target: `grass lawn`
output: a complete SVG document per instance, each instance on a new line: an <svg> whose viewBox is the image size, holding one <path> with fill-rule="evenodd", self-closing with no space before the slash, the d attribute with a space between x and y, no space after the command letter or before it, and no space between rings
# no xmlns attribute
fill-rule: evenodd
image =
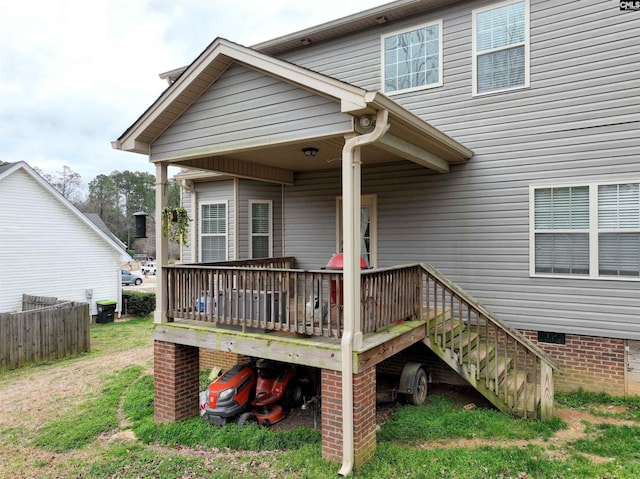
<svg viewBox="0 0 640 479"><path fill-rule="evenodd" d="M0 373L0 397L12 398L0 408L0 477L25 478L310 478L335 478L341 464L322 460L320 432L304 428L275 431L252 425L215 428L197 418L176 424L156 426L153 422L153 378L150 373L151 319L137 320L92 326L92 352L71 359ZM375 456L354 478L460 478L477 479L588 478L640 478L640 400L579 392L557 396L556 401L560 417L548 422L524 421L487 408L466 409L446 396L430 395L429 404L421 407L406 406L396 410L378 432L378 446ZM25 393L36 394L24 408L14 388L24 388ZM43 399L41 410L33 407ZM64 393L73 387L73 395Z"/></svg>

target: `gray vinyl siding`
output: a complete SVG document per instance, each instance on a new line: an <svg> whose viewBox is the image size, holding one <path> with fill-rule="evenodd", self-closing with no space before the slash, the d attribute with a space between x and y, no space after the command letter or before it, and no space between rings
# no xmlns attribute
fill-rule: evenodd
<svg viewBox="0 0 640 479"><path fill-rule="evenodd" d="M296 267L306 269L318 269L325 266L333 254L337 253L336 248L336 199L341 193L340 170L325 170L322 171L296 175L295 186L285 187L285 256L292 256L296 258Z"/></svg>
<svg viewBox="0 0 640 479"><path fill-rule="evenodd" d="M212 87L206 92L151 145L151 161L189 154L206 154L244 146L271 145L275 143L291 141L298 137L301 129L309 137L343 133L352 129L351 117L340 112L340 102L326 98L249 68L237 64L230 67Z"/></svg>
<svg viewBox="0 0 640 479"><path fill-rule="evenodd" d="M380 34L443 18L444 48L444 87L396 95L392 98L474 151L474 156L467 165L455 165L449 174L436 175L408 163L363 168L363 194L378 194L378 259L380 267L416 261L435 265L514 327L640 340L640 281L630 281L529 277L529 185L617 181L640 182L640 60L640 16L619 10L617 2L589 0L580 3L580 9L568 8L566 2L530 0L531 71L529 88L472 98L471 10L494 2L467 2L427 15L379 27L356 36L339 39L286 55L288 60L368 89L380 88ZM303 267L322 267L335 250L335 196L340 194L340 171L298 174L295 186L285 189L286 254L295 256Z"/></svg>
<svg viewBox="0 0 640 479"><path fill-rule="evenodd" d="M248 180L240 180L239 184L238 199L239 203L238 207L239 231L238 244L239 258L250 258L249 243L249 202L253 200L272 201L272 230L273 252L273 257L279 257L283 255L283 243L282 230L283 232L282 186L274 184Z"/></svg>

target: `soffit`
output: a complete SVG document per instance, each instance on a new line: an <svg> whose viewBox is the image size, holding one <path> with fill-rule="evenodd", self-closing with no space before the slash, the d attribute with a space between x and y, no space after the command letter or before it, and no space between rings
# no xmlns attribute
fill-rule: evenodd
<svg viewBox="0 0 640 479"><path fill-rule="evenodd" d="M363 11L356 14L344 17L255 45L251 48L261 52L272 55L277 55L312 44L332 39L382 24L397 21L408 17L451 5L464 0L401 0Z"/></svg>

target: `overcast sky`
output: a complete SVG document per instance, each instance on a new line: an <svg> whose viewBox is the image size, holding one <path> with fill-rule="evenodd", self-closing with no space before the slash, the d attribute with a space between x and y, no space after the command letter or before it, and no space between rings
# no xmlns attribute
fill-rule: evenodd
<svg viewBox="0 0 640 479"><path fill-rule="evenodd" d="M167 83L159 78L159 74L188 64L218 36L248 46L389 2L389 0L128 0L0 0L0 161L12 162L23 161L48 173L55 174L65 165L81 175L85 185L99 174L108 174L115 170L153 171L146 156L112 149L111 141L117 139L167 87Z"/></svg>

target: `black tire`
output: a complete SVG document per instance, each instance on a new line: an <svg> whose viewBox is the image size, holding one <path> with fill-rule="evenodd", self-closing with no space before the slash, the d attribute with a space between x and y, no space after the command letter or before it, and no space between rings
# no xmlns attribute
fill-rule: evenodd
<svg viewBox="0 0 640 479"><path fill-rule="evenodd" d="M137 287L138 286L141 284L142 284L142 279L138 278L134 281L134 283Z"/></svg>
<svg viewBox="0 0 640 479"><path fill-rule="evenodd" d="M282 403L284 407L290 409L302 405L304 398L304 392L301 383L297 379L293 379L287 386Z"/></svg>
<svg viewBox="0 0 640 479"><path fill-rule="evenodd" d="M426 372L423 368L418 368L413 378L411 392L410 394L407 394L407 400L409 404L416 405L423 405L426 401L428 385L428 380Z"/></svg>
<svg viewBox="0 0 640 479"><path fill-rule="evenodd" d="M249 424L258 424L258 420L256 416L253 412L246 412L241 414L238 418L237 423L238 426L241 426Z"/></svg>

